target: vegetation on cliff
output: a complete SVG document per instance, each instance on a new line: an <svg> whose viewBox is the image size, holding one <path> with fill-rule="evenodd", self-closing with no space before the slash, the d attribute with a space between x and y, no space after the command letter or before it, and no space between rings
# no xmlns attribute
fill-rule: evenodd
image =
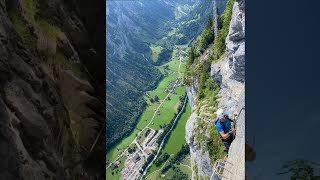
<svg viewBox="0 0 320 180"><path fill-rule="evenodd" d="M213 57L213 62L215 62L223 57L225 53L226 48L225 41L229 31L229 28L232 14L232 10L234 2L234 0L228 0L226 7L224 11L221 15L218 16L219 29L218 34L214 41L214 45L213 50L214 50Z"/></svg>
<svg viewBox="0 0 320 180"><path fill-rule="evenodd" d="M196 101L195 104L198 117L194 132L196 139L197 147L207 150L212 164L218 159L222 158L225 154L224 150L224 146L220 139L217 131L214 125L212 118L215 118L213 114L216 110L218 106L218 94L220 90L219 84L210 78L211 64L223 58L226 50L226 46L225 41L228 34L234 0L228 0L225 10L221 15L217 14L218 18L218 24L213 24L212 20L207 22L207 26L193 43L192 47L190 48L188 61L186 67L186 71L184 81L187 85L197 87ZM214 33L214 26L217 26L218 32ZM208 136L203 132L207 132Z"/></svg>
<svg viewBox="0 0 320 180"><path fill-rule="evenodd" d="M80 18L74 7L78 3L72 2L29 0L25 1L4 1L0 4L6 4L0 13L2 18L0 26L5 28L8 41L3 47L10 52L7 62L16 62L19 68L11 74L18 73L23 82L27 79L23 88L36 85L34 92L30 91L27 98L16 111L21 111L23 116L30 114L34 114L29 123L27 117L20 121L22 127L25 122L30 124L22 131L33 132L32 126L40 123L49 129L37 127L39 131L45 131L49 135L41 136L36 142L41 143L41 148L34 145L32 152L27 149L25 153L40 153L39 157L44 154L53 159L48 170L54 169L53 176L56 172L56 178L66 173L75 177L81 173L94 176L105 174L102 170L97 173L97 169L102 167L95 158L100 159L104 157L101 153L105 154L105 141L104 132L105 116L104 99L105 86L95 82L102 78L94 73L90 73L89 66L97 72L105 71L96 64L105 64L104 58L98 58L105 50L100 51L92 46L93 42L88 26L81 18L87 18L88 22L93 20L89 14L83 13ZM24 141L29 139L33 142L30 134L26 133L22 137ZM23 166L28 166L33 160L35 154L28 159L29 163L23 162ZM77 33L76 41L72 37L72 33ZM36 158L37 163L43 164L40 159ZM72 4L71 8L67 8L66 3ZM89 48L95 55L87 53ZM96 3L91 8L99 8ZM18 89L18 84L11 85ZM55 163L56 158L61 162ZM17 100L24 97L17 96ZM12 80L8 85L14 84ZM34 101L34 105L28 105ZM23 129L17 129L18 133ZM99 90L104 91L101 95ZM48 171L43 168L43 172ZM30 172L30 176L35 172ZM98 19L99 15L94 17Z"/></svg>

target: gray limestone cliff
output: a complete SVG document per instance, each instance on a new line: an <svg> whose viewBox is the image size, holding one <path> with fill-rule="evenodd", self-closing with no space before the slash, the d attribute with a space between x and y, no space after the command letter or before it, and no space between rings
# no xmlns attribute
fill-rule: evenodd
<svg viewBox="0 0 320 180"><path fill-rule="evenodd" d="M191 158L190 158L192 170L192 179L197 179L197 177L210 177L213 172L212 165L209 155L209 153L202 143L197 141L197 136L193 133L196 128L197 128L198 114L194 111L189 118L186 125L186 140L188 144L189 145ZM202 130L201 133L205 133L207 137L208 136L205 131L206 130Z"/></svg>
<svg viewBox="0 0 320 180"><path fill-rule="evenodd" d="M234 114L238 114L236 126L237 131L235 140L233 142L230 147L228 155L229 155L228 160L229 161L224 168L229 171L224 171L223 175L229 179L240 180L245 180L245 108L245 0L240 0L235 2L233 9L232 17L230 25L229 33L227 37L226 43L227 51L226 59L221 63L220 73L213 70L216 69L215 65L212 66L212 75L214 78L218 74L222 75L222 89L221 97L222 101L218 105L226 109L227 107L229 112ZM223 93L224 90L227 93ZM231 173L227 172L230 171Z"/></svg>
<svg viewBox="0 0 320 180"><path fill-rule="evenodd" d="M229 32L226 39L226 54L225 58L211 65L211 78L220 85L220 89L218 96L218 108L221 108L228 112L231 117L237 119L236 128L237 130L236 137L230 147L228 160L231 164L227 163L224 168L228 170L222 175L229 179L236 180L243 180L245 175L244 171L245 151L245 7L244 0L236 0L232 10L232 16L229 29ZM199 134L195 133L195 131L201 123L205 126L210 126L210 114L206 112L205 101L201 107L192 107L193 111L186 125L186 138L190 148L193 179L198 179L198 177L210 178L213 172L213 163L210 159L207 147L202 143L197 142ZM192 106L195 106L197 89L197 83L194 83L186 89ZM209 138L208 132L204 127L199 133ZM219 179L215 175L212 179ZM200 58L206 58L203 54ZM196 77L194 82L197 82Z"/></svg>
<svg viewBox="0 0 320 180"><path fill-rule="evenodd" d="M209 156L209 153L206 147L205 142L199 139L200 134L204 134L205 138L209 138L208 132L205 128L201 128L201 123L208 123L209 119L208 117L204 118L199 117L206 116L209 114L206 110L207 107L205 103L202 107L197 101L198 84L199 80L197 77L193 77L191 85L187 87L187 93L191 108L192 112L186 124L186 141L189 146L190 150L190 155L191 155L190 159L192 170L192 179L196 179L200 177L204 178L206 177L210 177L213 172L211 160ZM198 59L203 60L207 58L209 53L206 52Z"/></svg>

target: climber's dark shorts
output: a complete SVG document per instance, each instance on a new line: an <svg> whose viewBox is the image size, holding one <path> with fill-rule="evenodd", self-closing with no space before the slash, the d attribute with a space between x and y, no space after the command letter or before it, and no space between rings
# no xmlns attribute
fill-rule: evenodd
<svg viewBox="0 0 320 180"><path fill-rule="evenodd" d="M233 140L234 140L233 136L230 136L228 139L224 140L222 140L225 146L226 150L224 150L228 153L230 146Z"/></svg>

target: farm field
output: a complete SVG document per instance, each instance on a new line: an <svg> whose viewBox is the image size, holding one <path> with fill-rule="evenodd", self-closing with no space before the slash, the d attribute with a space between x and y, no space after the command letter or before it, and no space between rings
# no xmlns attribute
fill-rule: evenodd
<svg viewBox="0 0 320 180"><path fill-rule="evenodd" d="M121 171L124 166L124 161L125 163L126 156L121 157L118 161L120 162L120 163L118 167L113 170L111 170L107 171L107 179L120 179L121 175Z"/></svg>
<svg viewBox="0 0 320 180"><path fill-rule="evenodd" d="M148 105L140 117L137 124L135 129L130 135L126 137L117 144L107 151L107 161L112 161L116 159L120 155L120 151L126 148L133 142L140 130L147 126L150 122L157 108L167 95L169 93L165 91L171 82L177 81L178 76L178 72L180 60L173 58L169 61L161 66L158 66L158 68L164 75L167 71L167 75L161 80L156 89L147 92L148 95L145 95L144 99L145 98ZM153 122L148 126L151 128L156 130L160 130L160 125L168 124L172 119L174 115L177 111L177 107L179 106L179 96L183 96L186 93L185 86L180 86L176 88L176 94L170 94L169 96L171 100L167 100L163 102L162 106L160 107L160 115L155 115ZM154 96L158 96L160 102L151 103L150 98L151 96L154 100ZM182 64L180 68L184 67ZM164 112L166 113L161 113L161 111Z"/></svg>
<svg viewBox="0 0 320 180"><path fill-rule="evenodd" d="M186 132L185 131L185 126L188 119L191 113L191 109L189 103L187 103L186 108L184 112L181 116L177 123L176 127L174 129L171 133L162 151L162 154L166 153L170 154L170 156L169 160L174 156L186 142L185 137ZM158 167L155 165L151 166L147 175L148 179L148 180L161 178L161 171L159 170L164 164L164 163L168 164L168 162L164 162ZM184 158L181 164L177 166L182 172L186 173L190 178L191 176L191 169L187 166L190 166L190 158L187 156L188 157ZM169 170L165 173L165 177L172 177L174 172L173 170Z"/></svg>

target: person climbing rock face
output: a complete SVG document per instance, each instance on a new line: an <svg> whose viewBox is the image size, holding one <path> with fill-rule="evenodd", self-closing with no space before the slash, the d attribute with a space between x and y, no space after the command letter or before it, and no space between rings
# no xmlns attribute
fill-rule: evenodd
<svg viewBox="0 0 320 180"><path fill-rule="evenodd" d="M234 139L235 133L235 129L231 127L231 122L233 122L234 121L229 118L228 114L224 113L225 112L221 109L218 109L215 113L217 117L216 121L215 122L216 129L218 130L220 138L224 144L226 149L227 154L229 150L231 144ZM228 155L225 157L225 161L227 159Z"/></svg>

